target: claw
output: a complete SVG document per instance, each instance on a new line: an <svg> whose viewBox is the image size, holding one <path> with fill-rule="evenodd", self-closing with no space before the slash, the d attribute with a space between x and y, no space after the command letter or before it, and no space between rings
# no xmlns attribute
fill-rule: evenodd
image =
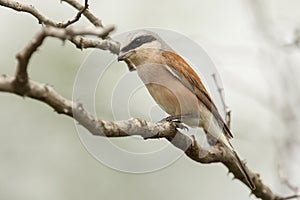
<svg viewBox="0 0 300 200"><path fill-rule="evenodd" d="M173 122L176 126L176 128L182 129L187 131L189 130L187 126L184 125L181 121L181 117L180 115L177 115L173 116L169 116L165 118L164 118L158 122Z"/></svg>
<svg viewBox="0 0 300 200"><path fill-rule="evenodd" d="M189 130L187 126L185 126L182 122L178 121L173 121L174 124L175 122L176 127L180 129L182 129L186 131L188 131Z"/></svg>

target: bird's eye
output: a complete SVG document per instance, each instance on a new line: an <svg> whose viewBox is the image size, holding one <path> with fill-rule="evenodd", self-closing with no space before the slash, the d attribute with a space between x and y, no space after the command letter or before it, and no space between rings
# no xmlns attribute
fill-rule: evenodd
<svg viewBox="0 0 300 200"><path fill-rule="evenodd" d="M136 38L134 41L135 44L140 44L141 42L141 38Z"/></svg>

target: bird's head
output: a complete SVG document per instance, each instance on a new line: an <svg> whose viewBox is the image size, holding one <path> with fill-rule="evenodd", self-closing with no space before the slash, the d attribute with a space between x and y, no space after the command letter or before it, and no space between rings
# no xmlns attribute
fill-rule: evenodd
<svg viewBox="0 0 300 200"><path fill-rule="evenodd" d="M120 52L118 56L118 61L125 61L128 65L130 64L136 66L145 62L150 59L151 59L161 51L164 50L170 50L170 48L156 33L146 30L139 30L127 36L127 40L123 45L122 43Z"/></svg>

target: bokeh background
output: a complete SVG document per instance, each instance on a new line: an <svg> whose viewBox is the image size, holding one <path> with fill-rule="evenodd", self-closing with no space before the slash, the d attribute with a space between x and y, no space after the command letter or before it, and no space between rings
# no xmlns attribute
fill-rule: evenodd
<svg viewBox="0 0 300 200"><path fill-rule="evenodd" d="M106 24L115 24L117 28L116 34L133 29L144 27L154 27L170 29L184 34L203 46L214 61L222 79L226 95L226 101L232 111L232 129L235 136L233 142L240 155L247 160L247 165L260 174L264 182L277 193L288 194L293 193L287 186L286 179L295 187L300 187L300 138L299 134L300 122L299 110L300 94L299 67L300 61L299 36L300 24L299 1L268 0L190 1L175 0L171 1L118 0L104 1L90 1L90 9ZM14 200L41 199L159 199L255 199L246 187L232 177L221 164L201 165L184 156L166 168L148 174L129 174L116 171L98 162L88 153L79 140L74 123L70 118L57 114L45 104L27 98L23 98L10 94L0 93L0 199ZM29 71L31 79L49 84L66 97L72 98L73 84L79 67L92 50L79 51L71 44L48 38L30 61ZM0 74L13 75L16 63L15 54L22 49L40 28L36 19L27 14L0 7ZM57 21L66 20L74 16L75 10L66 4L58 1L24 1L23 4L32 4L40 11L50 18ZM111 119L104 111L101 116L105 119ZM87 24L84 19L78 24L83 26Z"/></svg>

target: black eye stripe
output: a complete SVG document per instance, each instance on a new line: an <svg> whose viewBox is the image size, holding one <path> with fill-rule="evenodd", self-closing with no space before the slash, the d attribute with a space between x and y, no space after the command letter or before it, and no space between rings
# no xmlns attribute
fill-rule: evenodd
<svg viewBox="0 0 300 200"><path fill-rule="evenodd" d="M156 38L150 35L143 35L141 36L140 36L136 38L130 43L126 46L121 49L122 52L126 52L130 50L134 49L146 43L148 43L156 40Z"/></svg>

